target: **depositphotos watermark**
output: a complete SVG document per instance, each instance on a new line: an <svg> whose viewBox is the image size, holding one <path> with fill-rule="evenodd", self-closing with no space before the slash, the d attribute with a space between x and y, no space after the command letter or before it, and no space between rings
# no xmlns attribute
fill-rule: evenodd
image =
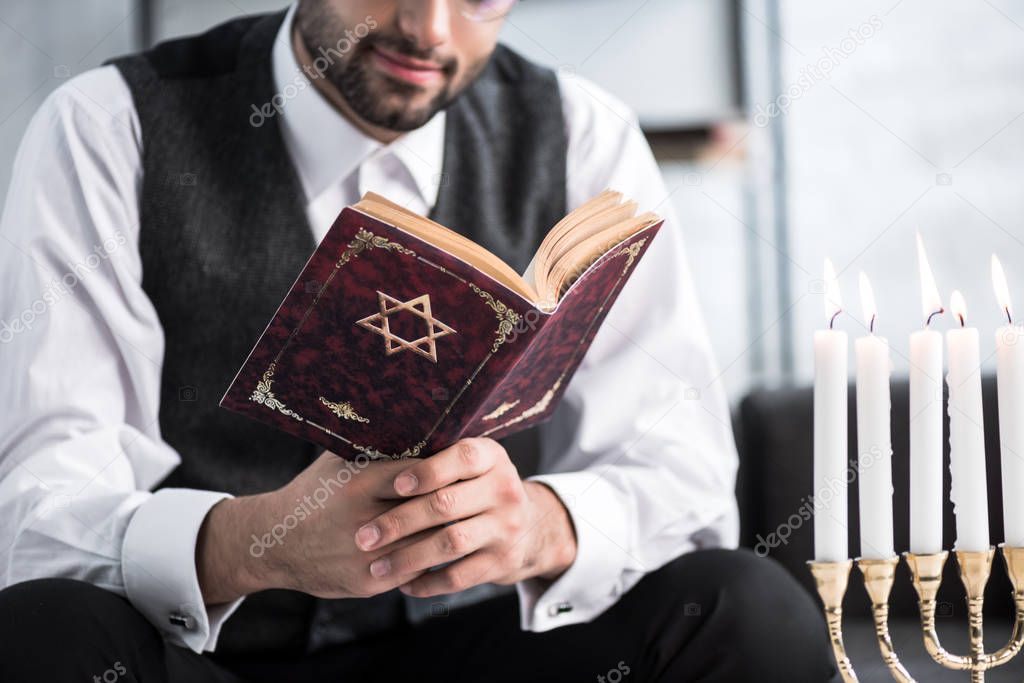
<svg viewBox="0 0 1024 683"><path fill-rule="evenodd" d="M596 675L598 683L618 683L631 673L631 668L621 659L616 666L608 670L608 673Z"/></svg>
<svg viewBox="0 0 1024 683"><path fill-rule="evenodd" d="M253 542L248 552L255 558L263 557L266 550L276 545L283 545L285 536L301 522L305 521L317 510L323 508L332 495L342 489L356 475L364 470L371 460L367 455L360 453L354 460L346 461L335 477L327 479L319 477L320 485L311 494L296 498L297 506L278 523L262 536L252 535Z"/></svg>
<svg viewBox="0 0 1024 683"><path fill-rule="evenodd" d="M127 674L127 669L119 660L114 662L112 667L109 668L99 675L93 675L91 680L95 683L114 683Z"/></svg>
<svg viewBox="0 0 1024 683"><path fill-rule="evenodd" d="M801 98L805 94L817 83L831 78L832 72L854 53L862 45L884 27L882 21L877 15L872 15L868 20L856 28L850 30L847 37L842 39L837 46L829 46L821 48L824 55L816 61L802 67L796 80L792 82L773 100L765 105L757 104L753 114L753 122L758 127L765 127L775 118L786 113L794 101Z"/></svg>
<svg viewBox="0 0 1024 683"><path fill-rule="evenodd" d="M844 475L845 482L838 479L831 479L825 482L825 487L813 495L804 497L796 511L766 537L757 534L757 543L752 550L760 557L765 557L775 548L787 545L792 533L801 528L805 522L810 521L817 510L821 508L828 508L835 497L840 491L857 478L859 469L868 469L884 458L891 457L891 450L887 453L877 446L873 446L859 456L859 466L851 460Z"/></svg>
<svg viewBox="0 0 1024 683"><path fill-rule="evenodd" d="M282 113L284 106L300 92L308 87L316 79L323 78L327 71L335 62L353 49L361 40L378 27L378 23L371 14L353 28L345 30L344 34L332 48L318 47L318 54L311 63L300 67L305 76L298 74L268 101L260 106L251 104L252 113L248 119L251 126L258 128L265 124L266 120Z"/></svg>
<svg viewBox="0 0 1024 683"><path fill-rule="evenodd" d="M113 236L107 238L102 244L94 246L91 253L79 262L66 262L70 269L58 278L54 278L47 284L40 296L18 315L6 320L0 320L0 343L4 344L11 343L17 334L32 329L37 319L46 314L50 308L72 293L82 279L91 272L96 270L117 249L127 243L127 237L118 229Z"/></svg>

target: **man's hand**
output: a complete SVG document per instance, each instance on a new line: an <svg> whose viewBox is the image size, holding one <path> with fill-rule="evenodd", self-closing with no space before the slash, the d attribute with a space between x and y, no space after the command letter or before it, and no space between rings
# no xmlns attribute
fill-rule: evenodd
<svg viewBox="0 0 1024 683"><path fill-rule="evenodd" d="M394 573L380 578L371 575L367 566L385 551L366 552L355 546L354 537L358 527L399 503L393 488L394 477L409 466L407 462L346 461L327 451L286 486L269 493L224 500L213 507L201 526L196 549L197 574L206 604L225 603L250 593L272 588L292 589L323 597L365 597L390 590L416 577L418 572ZM415 543L416 538L407 538L405 544Z"/></svg>
<svg viewBox="0 0 1024 683"><path fill-rule="evenodd" d="M542 484L522 481L504 448L492 439L474 438L461 441L427 459L405 466L394 479L394 493L408 499L360 527L355 535L355 545L368 553L381 553L369 564L368 572L379 581L394 581L405 594L422 597L455 592L483 583L511 584L532 577L555 579L575 560L576 544L571 518L555 493ZM452 563L440 570L424 573L427 569L446 563Z"/></svg>

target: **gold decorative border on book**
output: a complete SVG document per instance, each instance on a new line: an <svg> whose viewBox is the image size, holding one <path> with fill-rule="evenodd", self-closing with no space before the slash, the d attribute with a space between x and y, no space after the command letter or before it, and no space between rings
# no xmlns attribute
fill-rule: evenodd
<svg viewBox="0 0 1024 683"><path fill-rule="evenodd" d="M496 316L499 321L499 325L496 334L496 339L492 347L492 352L496 352L501 345L505 343L508 335L521 320L521 316L501 301L496 301L491 294L483 290L473 283L468 283L469 287L483 298L490 307L496 312Z"/></svg>
<svg viewBox="0 0 1024 683"><path fill-rule="evenodd" d="M483 416L482 420L487 421L497 419L519 404L521 400L516 400L512 402L504 402L491 412L484 416Z"/></svg>
<svg viewBox="0 0 1024 683"><path fill-rule="evenodd" d="M634 262L640 251L648 238L645 237L622 249L615 255L628 255L628 258L623 268L623 275L625 275Z"/></svg>
<svg viewBox="0 0 1024 683"><path fill-rule="evenodd" d="M334 269L271 363L249 399L314 427L341 440L373 460L380 459L398 460L420 455L427 442L447 416L489 360L507 340L508 335L521 318L520 314L492 295L441 266L421 257L414 251L397 242L375 234L364 228L359 228L356 234L336 261ZM413 257L468 285L484 299L487 305L495 311L499 324L495 333L496 339L490 351L458 391L426 435L417 443L399 453L385 453L369 446L357 444L324 426L289 409L270 392L273 373L277 363L296 335L341 267L364 252L373 249L380 249Z"/></svg>
<svg viewBox="0 0 1024 683"><path fill-rule="evenodd" d="M276 369L276 361L271 363L257 384L256 388L250 396L250 400L297 420L303 421L302 417L293 411L287 408L283 402L276 398L272 390L273 376Z"/></svg>
<svg viewBox="0 0 1024 683"><path fill-rule="evenodd" d="M333 402L320 395L319 401L338 417L342 419L351 420L367 424L370 420L359 415L352 406L350 402Z"/></svg>
<svg viewBox="0 0 1024 683"><path fill-rule="evenodd" d="M481 436L485 436L498 430L510 426L534 416L543 413L549 406L561 384L565 375L564 371L556 381L545 393L539 401L515 417L503 423L484 432Z"/></svg>
<svg viewBox="0 0 1024 683"><path fill-rule="evenodd" d="M394 250L406 255L417 256L415 252L396 242L388 241L387 238L375 235L364 228L360 228L353 239L349 244L347 250L341 254L335 268L339 268L350 260L368 249L378 248L390 251Z"/></svg>
<svg viewBox="0 0 1024 683"><path fill-rule="evenodd" d="M366 455L372 460L397 460L415 457L419 455L426 444L426 439L422 440L413 446L397 454L390 454L384 453L374 448L353 443L345 439L356 450Z"/></svg>

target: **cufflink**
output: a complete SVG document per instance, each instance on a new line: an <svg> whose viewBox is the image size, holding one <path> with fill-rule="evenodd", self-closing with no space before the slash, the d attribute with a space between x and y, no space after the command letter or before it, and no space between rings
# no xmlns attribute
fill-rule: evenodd
<svg viewBox="0 0 1024 683"><path fill-rule="evenodd" d="M197 626L195 620L191 615L174 612L169 615L169 622L173 625L191 631Z"/></svg>
<svg viewBox="0 0 1024 683"><path fill-rule="evenodd" d="M552 618L564 613L571 612L573 608L569 602L564 601L549 606L548 611L548 615Z"/></svg>

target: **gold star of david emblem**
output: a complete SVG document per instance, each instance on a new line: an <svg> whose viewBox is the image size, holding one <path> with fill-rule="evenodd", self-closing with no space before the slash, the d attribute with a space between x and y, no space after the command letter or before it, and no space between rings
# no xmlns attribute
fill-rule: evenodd
<svg viewBox="0 0 1024 683"><path fill-rule="evenodd" d="M407 349L436 363L437 359L435 340L444 336L457 333L454 329L434 318L431 311L429 293L403 302L378 290L379 312L357 321L358 325L384 337L386 355L390 356L403 350ZM400 311L407 311L424 320L426 327L426 335L411 341L402 338L390 330L388 317Z"/></svg>

